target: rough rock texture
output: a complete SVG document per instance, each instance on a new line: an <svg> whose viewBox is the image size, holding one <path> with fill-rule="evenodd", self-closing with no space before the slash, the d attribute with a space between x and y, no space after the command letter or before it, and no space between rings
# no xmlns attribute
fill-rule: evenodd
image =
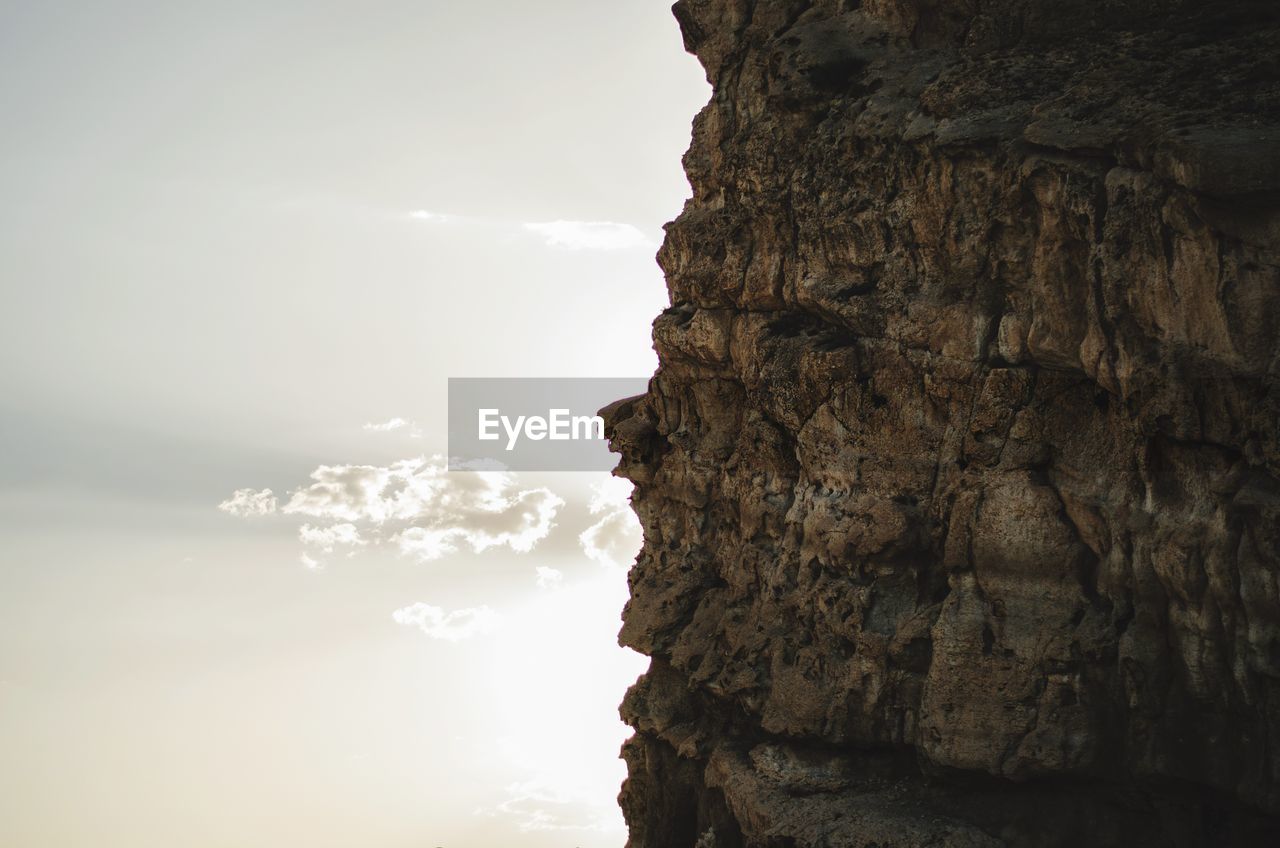
<svg viewBox="0 0 1280 848"><path fill-rule="evenodd" d="M684 162L695 192L659 252L673 303L654 323L661 365L646 395L609 408L610 433L646 534L620 639L653 659L622 707L636 734L623 751L631 772L621 797L634 848L828 846L1280 845L1280 29L1268 4L1132 0L680 0L673 11L714 87Z"/></svg>

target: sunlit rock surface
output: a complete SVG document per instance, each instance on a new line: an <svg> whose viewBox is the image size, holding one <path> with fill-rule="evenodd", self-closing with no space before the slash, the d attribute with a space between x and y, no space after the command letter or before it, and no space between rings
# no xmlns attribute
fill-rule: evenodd
<svg viewBox="0 0 1280 848"><path fill-rule="evenodd" d="M1280 32L1269 3L1063 0L680 0L674 13L715 89L696 121L685 166L695 192L659 252L673 304L654 324L661 365L648 394L610 408L610 433L645 531L620 640L654 659L621 708L638 733L623 751L631 772L621 797L634 848L773 846L1280 845L1280 109Z"/></svg>

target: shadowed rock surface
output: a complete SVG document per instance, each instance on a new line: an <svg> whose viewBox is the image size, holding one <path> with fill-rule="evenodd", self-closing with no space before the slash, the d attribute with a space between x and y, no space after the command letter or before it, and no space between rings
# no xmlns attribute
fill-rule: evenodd
<svg viewBox="0 0 1280 848"><path fill-rule="evenodd" d="M635 848L1280 845L1280 31L1269 3L1075 0L680 0L673 11L714 87L684 162L694 193L660 249L673 304L653 325L661 364L646 396L614 404L606 417L645 532L620 641L654 658L621 709L637 733L623 751L631 773L620 797Z"/></svg>

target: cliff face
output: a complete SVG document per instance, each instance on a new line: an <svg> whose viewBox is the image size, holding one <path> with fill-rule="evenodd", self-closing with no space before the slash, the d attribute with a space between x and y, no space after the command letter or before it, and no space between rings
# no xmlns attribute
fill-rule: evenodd
<svg viewBox="0 0 1280 848"><path fill-rule="evenodd" d="M636 734L623 751L631 772L621 797L634 848L766 846L1280 845L1280 290L1280 33L1265 4L1114 0L679 0L673 11L714 87L684 162L695 193L660 250L673 304L654 323L661 364L647 395L610 408L610 433L646 533L620 640L654 659L621 708Z"/></svg>

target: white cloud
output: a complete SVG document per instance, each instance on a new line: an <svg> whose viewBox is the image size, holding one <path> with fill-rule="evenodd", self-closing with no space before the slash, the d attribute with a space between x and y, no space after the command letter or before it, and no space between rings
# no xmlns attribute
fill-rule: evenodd
<svg viewBox="0 0 1280 848"><path fill-rule="evenodd" d="M538 588L555 588L560 586L564 580L564 574L560 570L545 566L536 566L537 584Z"/></svg>
<svg viewBox="0 0 1280 848"><path fill-rule="evenodd" d="M407 426L408 422L399 417L393 417L384 422L379 423L367 422L363 426L364 431L387 432L396 430Z"/></svg>
<svg viewBox="0 0 1280 848"><path fill-rule="evenodd" d="M367 541L362 538L357 527L350 523L340 523L325 527L316 527L309 524L303 524L299 529L299 539L305 544L318 547L326 553L331 553L336 545L341 545L354 547L367 545Z"/></svg>
<svg viewBox="0 0 1280 848"><path fill-rule="evenodd" d="M384 433L403 431L411 438L422 438L423 432L414 422L398 417L393 417L383 422L368 422L363 425L362 429L367 432Z"/></svg>
<svg viewBox="0 0 1280 848"><path fill-rule="evenodd" d="M453 503L442 507L430 524L421 520L399 532L393 539L404 553L413 554L424 560L434 559L465 546L476 552L504 546L518 552L528 552L551 531L556 514L565 501L546 489L535 489L516 492L504 492L500 489L457 493ZM510 476L491 472L478 472L489 477L506 478Z"/></svg>
<svg viewBox="0 0 1280 848"><path fill-rule="evenodd" d="M465 548L478 552L498 547L526 553L549 534L565 501L546 488L520 489L513 474L498 472L449 473L441 457L409 459L387 466L357 465L322 465L312 472L310 483L292 491L282 507L270 491L239 490L220 508L238 515L255 515L276 512L318 520L301 525L300 540L329 552L337 545L356 546L386 544L426 561Z"/></svg>
<svg viewBox="0 0 1280 848"><path fill-rule="evenodd" d="M565 248L573 250L615 250L645 247L653 247L653 243L641 230L630 224L610 222L557 221L524 223L524 228L543 237L548 246Z"/></svg>
<svg viewBox="0 0 1280 848"><path fill-rule="evenodd" d="M417 209L408 213L407 217L414 221L430 223L445 223L453 220L455 216L442 213L438 213L423 209Z"/></svg>
<svg viewBox="0 0 1280 848"><path fill-rule="evenodd" d="M590 815L590 807L585 803L581 793L567 791L544 780L535 779L511 784L505 787L507 798L490 809L477 809L477 814L489 816L503 815L513 817L517 820L519 829L524 832L551 831L606 831L610 829L609 824L599 818Z"/></svg>
<svg viewBox="0 0 1280 848"><path fill-rule="evenodd" d="M218 505L218 509L233 515L241 517L256 517L269 515L277 512L278 500L273 494L271 489L256 490L249 488L235 490L232 496Z"/></svg>
<svg viewBox="0 0 1280 848"><path fill-rule="evenodd" d="M575 250L619 250L656 247L656 242L643 231L632 224L608 221L584 221L557 219L550 221L517 223L482 217L464 217L422 209L416 209L403 214L406 220L421 224L457 223L475 227L507 229L516 227L540 236L547 246Z"/></svg>
<svg viewBox="0 0 1280 848"><path fill-rule="evenodd" d="M308 570L318 570L323 567L322 563L304 552L300 556L300 561Z"/></svg>
<svg viewBox="0 0 1280 848"><path fill-rule="evenodd" d="M634 561L643 541L642 529L629 503L629 497L633 487L629 481L612 477L603 483L593 485L594 493L590 506L591 513L601 517L579 535L579 541L584 552L589 558L609 567L627 567Z"/></svg>
<svg viewBox="0 0 1280 848"><path fill-rule="evenodd" d="M617 510L609 513L579 535L579 539L584 552L590 558L606 566L627 567L633 562L642 542L641 528L634 514L629 510Z"/></svg>
<svg viewBox="0 0 1280 848"><path fill-rule="evenodd" d="M492 631L498 622L498 614L486 606L459 609L446 612L443 608L419 602L392 612L392 619L400 625L416 627L431 638L455 642Z"/></svg>
<svg viewBox="0 0 1280 848"><path fill-rule="evenodd" d="M593 494L588 506L592 513L596 514L621 508L630 510L630 498L635 486L628 480L620 477L609 476L600 482L591 485Z"/></svg>

